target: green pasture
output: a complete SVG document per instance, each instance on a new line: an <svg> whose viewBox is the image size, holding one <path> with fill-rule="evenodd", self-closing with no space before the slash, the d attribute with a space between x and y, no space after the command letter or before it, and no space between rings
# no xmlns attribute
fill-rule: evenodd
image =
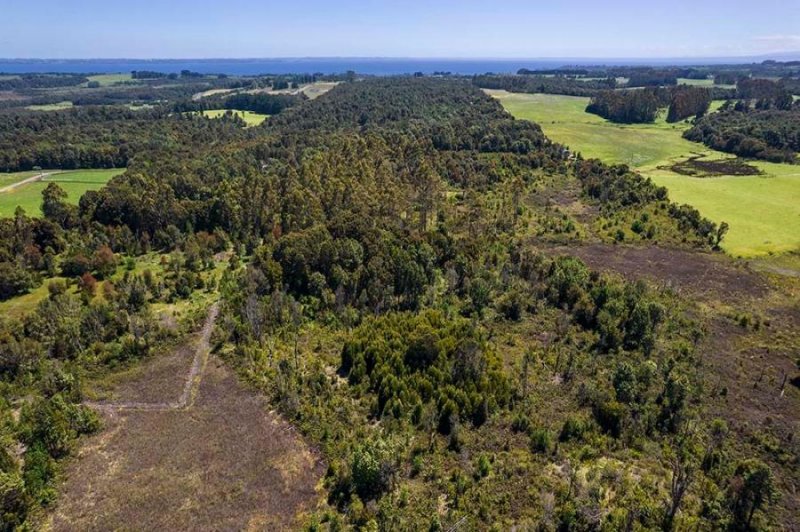
<svg viewBox="0 0 800 532"><path fill-rule="evenodd" d="M680 175L665 168L676 162L697 155L710 159L731 157L682 138L682 134L689 123L667 124L662 115L654 124L618 125L584 112L589 98L554 95L509 93L502 91L487 91L497 98L513 116L537 122L549 137L588 157L600 159L610 163L625 163L669 189L672 201L694 205L705 216L719 223L725 221L731 226L723 245L726 251L735 256L752 257L800 249L800 166L753 162L763 173L757 176L728 176L701 178ZM716 102L712 110L722 104Z"/></svg>
<svg viewBox="0 0 800 532"><path fill-rule="evenodd" d="M113 85L119 83L128 82L133 80L131 73L119 73L117 74L105 74L90 76L87 78L90 82L94 81L98 82L102 86L108 86Z"/></svg>
<svg viewBox="0 0 800 532"><path fill-rule="evenodd" d="M103 169L99 170L80 170L60 172L47 177L39 181L29 183L16 188L10 191L0 193L0 217L6 217L13 216L17 206L21 206L29 216L41 216L41 193L50 182L57 182L67 193L69 202L76 204L84 193L90 190L97 190L114 177L124 172L124 169ZM2 183L0 186L6 186L42 172L20 172L13 174L1 174Z"/></svg>
<svg viewBox="0 0 800 532"><path fill-rule="evenodd" d="M249 111L232 110L233 113L241 117L245 122L248 127L259 125L269 118L269 115L260 114ZM201 113L206 117L214 119L219 118L226 114L229 110L225 109L217 109L204 111Z"/></svg>

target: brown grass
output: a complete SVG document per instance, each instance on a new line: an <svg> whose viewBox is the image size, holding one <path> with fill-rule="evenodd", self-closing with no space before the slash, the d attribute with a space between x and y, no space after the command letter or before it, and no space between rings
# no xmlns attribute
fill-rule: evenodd
<svg viewBox="0 0 800 532"><path fill-rule="evenodd" d="M297 527L296 516L314 507L319 498L316 487L324 469L318 457L280 416L269 412L264 401L243 387L232 372L216 357L212 355L205 370L196 402L192 408L161 411L104 411L105 429L85 442L68 468L57 504L48 524L54 530L226 530L259 529L279 530ZM180 395L191 358L192 349L188 348L149 363L115 390L114 396L133 401L152 402L171 400Z"/></svg>

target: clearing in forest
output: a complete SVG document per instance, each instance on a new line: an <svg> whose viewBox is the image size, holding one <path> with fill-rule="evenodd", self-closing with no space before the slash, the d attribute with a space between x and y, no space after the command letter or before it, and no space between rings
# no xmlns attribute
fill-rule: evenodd
<svg viewBox="0 0 800 532"><path fill-rule="evenodd" d="M203 115L209 118L215 119L223 116L229 112L238 116L243 119L247 127L250 127L259 125L269 118L269 115L261 114L250 111L245 111L222 109L217 109L202 111Z"/></svg>
<svg viewBox="0 0 800 532"><path fill-rule="evenodd" d="M683 123L668 124L662 115L654 124L616 124L584 111L590 98L555 95L510 93L503 91L486 91L497 98L513 116L538 123L548 137L567 146L589 158L597 158L609 163L624 163L668 189L672 200L694 206L705 216L717 223L728 222L731 228L723 243L723 248L733 256L752 257L800 249L800 166L759 161L747 161L760 172L755 175L722 175L710 177L685 176L672 170L673 166L691 159L708 161L733 158L727 154L708 149L704 145L686 140L681 136L689 124Z"/></svg>
<svg viewBox="0 0 800 532"><path fill-rule="evenodd" d="M12 218L18 205L25 210L27 215L37 217L41 215L42 192L50 182L56 182L67 194L67 201L75 205L86 191L99 189L114 177L126 171L122 169L79 170L69 171L49 170L0 174L0 216ZM40 180L35 178L41 176Z"/></svg>
<svg viewBox="0 0 800 532"><path fill-rule="evenodd" d="M85 441L68 467L55 510L47 523L53 530L112 530L134 528L146 530L279 530L296 528L298 515L314 507L319 497L315 488L324 471L321 461L285 421L267 410L266 401L243 387L233 373L216 357L208 354L208 343L214 312L194 345L184 346L163 357L157 357L119 377L110 394L100 403L105 429Z"/></svg>

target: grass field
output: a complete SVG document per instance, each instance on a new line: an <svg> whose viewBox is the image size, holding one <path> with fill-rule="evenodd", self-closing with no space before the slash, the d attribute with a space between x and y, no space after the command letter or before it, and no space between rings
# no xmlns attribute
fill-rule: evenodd
<svg viewBox="0 0 800 532"><path fill-rule="evenodd" d="M0 188L8 186L21 181L30 177L37 175L41 173L41 171L25 171L23 172L0 173Z"/></svg>
<svg viewBox="0 0 800 532"><path fill-rule="evenodd" d="M243 118L248 127L259 125L269 118L269 115L260 114L249 111L241 111L235 110L232 112ZM215 118L219 118L229 111L225 109L216 109L212 110L203 111L202 114L207 117L214 119Z"/></svg>
<svg viewBox="0 0 800 532"><path fill-rule="evenodd" d="M0 193L0 216L12 216L17 206L23 207L28 215L35 216L40 216L41 193L49 182L57 182L68 194L68 201L75 204L86 191L99 189L113 177L124 172L124 169L104 169L100 170L81 170L61 172L47 177L41 180L23 185L8 192ZM0 178L0 186L6 186L35 175L40 172L21 172L12 174L3 174Z"/></svg>
<svg viewBox="0 0 800 532"><path fill-rule="evenodd" d="M701 179L677 174L663 167L695 155L711 158L723 158L729 156L684 139L681 134L688 127L686 123L667 124L662 116L653 124L621 125L612 123L584 111L589 98L535 94L513 94L502 91L487 91L500 100L513 116L538 122L549 137L588 157L598 158L610 163L625 163L669 189L671 199L695 206L707 217L717 222L727 221L731 228L722 246L733 256L751 257L800 249L800 166L753 162L764 174L756 176L727 176Z"/></svg>
<svg viewBox="0 0 800 532"><path fill-rule="evenodd" d="M101 86L109 86L118 83L132 81L132 75L129 73L121 73L119 74L105 74L90 76L87 78L90 82L94 81L98 82Z"/></svg>
<svg viewBox="0 0 800 532"><path fill-rule="evenodd" d="M72 108L74 104L70 101L64 101L57 103L53 104L37 105L30 105L25 108L32 111L57 111Z"/></svg>

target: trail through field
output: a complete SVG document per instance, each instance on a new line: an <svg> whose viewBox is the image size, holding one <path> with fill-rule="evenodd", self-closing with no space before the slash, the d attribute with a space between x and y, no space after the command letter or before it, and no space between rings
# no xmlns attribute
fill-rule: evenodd
<svg viewBox="0 0 800 532"><path fill-rule="evenodd" d="M10 192L19 187L31 183L39 181L45 178L58 173L59 172L45 172L22 180L18 182L8 185L4 187L0 188L0 193Z"/></svg>
<svg viewBox="0 0 800 532"><path fill-rule="evenodd" d="M119 410L143 410L154 411L190 408L193 404L202 379L202 372L207 362L210 349L209 341L219 310L218 303L214 303L211 307L201 332L197 345L194 358L188 373L183 390L178 400L174 402L85 402L86 405L97 409L110 411Z"/></svg>
<svg viewBox="0 0 800 532"><path fill-rule="evenodd" d="M267 400L242 386L235 374L209 350L209 339L218 311L215 304L195 342L143 364L139 371L125 376L114 388L112 399L97 405L104 418L104 430L84 441L75 458L68 465L55 507L44 527L54 530L286 530L299 528L298 516L314 508L320 496L316 487L325 470L322 461L285 420L270 411Z"/></svg>

